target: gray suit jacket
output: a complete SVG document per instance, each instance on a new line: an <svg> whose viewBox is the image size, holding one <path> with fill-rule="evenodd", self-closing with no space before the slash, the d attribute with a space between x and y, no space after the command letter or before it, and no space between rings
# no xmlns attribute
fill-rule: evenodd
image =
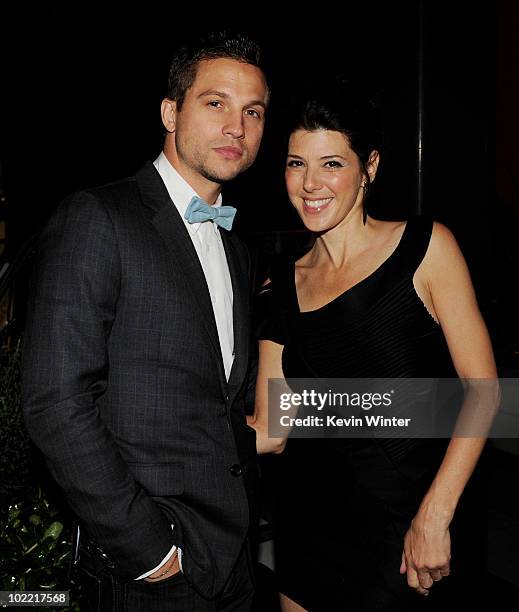
<svg viewBox="0 0 519 612"><path fill-rule="evenodd" d="M221 591L244 542L250 522L249 506L254 503L257 475L254 431L246 425L244 411L248 367L249 321L248 253L232 233L221 230L233 285L235 356L230 378L226 381L215 320L204 275L190 237L154 166L149 162L133 178L73 195L60 206L42 233L28 312L22 376L24 414L29 433L46 458L51 473L63 491L81 527L105 551L114 575L129 581L156 566L174 543L182 548L184 574L200 593L208 598Z"/></svg>

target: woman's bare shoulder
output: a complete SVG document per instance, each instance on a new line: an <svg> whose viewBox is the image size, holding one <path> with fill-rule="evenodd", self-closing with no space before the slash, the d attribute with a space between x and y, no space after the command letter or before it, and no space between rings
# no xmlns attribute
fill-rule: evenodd
<svg viewBox="0 0 519 612"><path fill-rule="evenodd" d="M458 258L462 255L457 241L452 231L447 226L440 222L434 220L429 248L430 254L434 259L442 261L448 261L450 257L454 257Z"/></svg>
<svg viewBox="0 0 519 612"><path fill-rule="evenodd" d="M468 273L467 265L464 257L456 239L452 231L447 226L440 222L434 220L430 241L423 260L418 270L418 276L426 280L430 286L435 280L437 282L433 284L445 284L446 280L450 278L456 279L467 277Z"/></svg>

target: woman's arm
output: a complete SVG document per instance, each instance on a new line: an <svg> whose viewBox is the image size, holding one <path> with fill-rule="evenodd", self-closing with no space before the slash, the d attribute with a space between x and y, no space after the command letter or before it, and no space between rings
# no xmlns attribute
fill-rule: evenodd
<svg viewBox="0 0 519 612"><path fill-rule="evenodd" d="M430 300L429 304L441 326L458 376L462 379L497 379L497 373L489 335L479 309L467 265L453 235L445 226L435 222L428 251L415 276L415 281ZM401 569L402 573L406 572L409 585L425 595L433 582L449 574L450 550L449 526L461 495L475 467L487 439L483 437L457 437L451 439L443 460L429 489L425 496L405 538Z"/></svg>
<svg viewBox="0 0 519 612"><path fill-rule="evenodd" d="M260 340L259 343L258 371L256 384L255 407L254 414L246 417L248 424L256 430L257 438L257 450L258 454L271 452L276 453L281 453L284 449L286 442L286 438L269 438L268 433L268 379L284 379L281 362L283 346L275 342L268 340Z"/></svg>

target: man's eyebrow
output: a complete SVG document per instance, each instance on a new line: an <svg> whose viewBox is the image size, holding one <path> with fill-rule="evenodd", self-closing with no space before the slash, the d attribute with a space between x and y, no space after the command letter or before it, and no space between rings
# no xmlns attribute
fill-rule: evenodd
<svg viewBox="0 0 519 612"><path fill-rule="evenodd" d="M267 108L265 102L262 100L253 100L255 101L251 101L247 106L260 106L264 109L266 109Z"/></svg>
<svg viewBox="0 0 519 612"><path fill-rule="evenodd" d="M202 92L201 92L198 97L201 97L209 95L216 95L223 98L227 98L230 96L225 92L224 92L217 90L206 90Z"/></svg>
<svg viewBox="0 0 519 612"><path fill-rule="evenodd" d="M227 99L230 97L228 93L217 90L207 90L200 93L198 97L200 98L206 96L211 95L215 95L222 98ZM253 100L244 106L260 106L266 110L266 103L262 100Z"/></svg>

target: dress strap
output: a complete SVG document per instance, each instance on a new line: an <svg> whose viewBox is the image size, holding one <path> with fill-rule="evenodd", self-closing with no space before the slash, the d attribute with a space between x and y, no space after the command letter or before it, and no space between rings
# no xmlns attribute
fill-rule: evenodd
<svg viewBox="0 0 519 612"><path fill-rule="evenodd" d="M404 272L409 275L413 275L425 256L431 239L433 224L433 218L427 214L412 217L408 221L409 227L406 236L405 244L402 244L402 251L405 251L405 256L398 259L405 268Z"/></svg>

